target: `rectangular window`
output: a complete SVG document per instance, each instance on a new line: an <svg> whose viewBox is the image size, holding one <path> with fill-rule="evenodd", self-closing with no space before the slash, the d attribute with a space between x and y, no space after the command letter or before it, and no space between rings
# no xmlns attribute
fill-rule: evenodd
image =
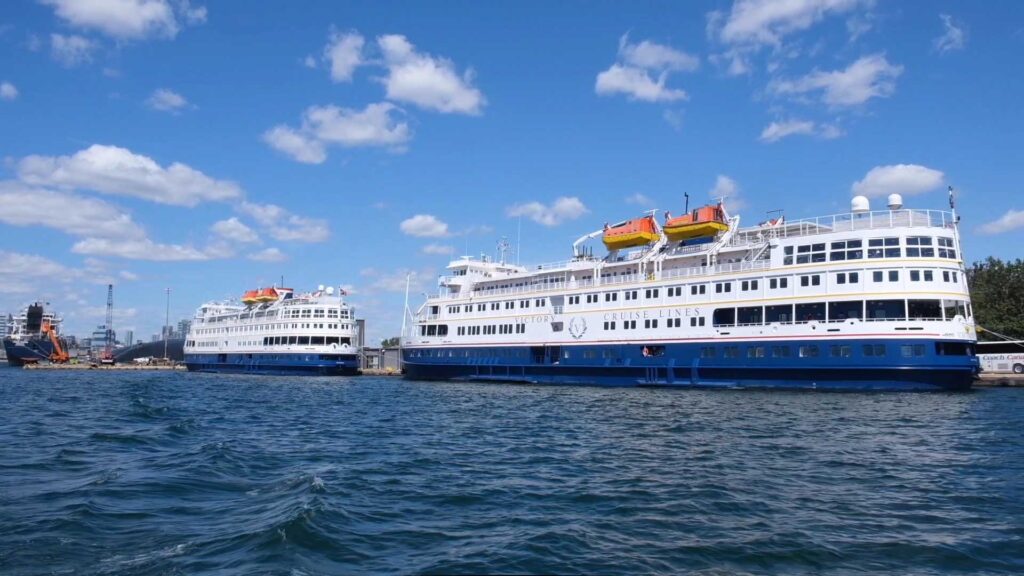
<svg viewBox="0 0 1024 576"><path fill-rule="evenodd" d="M882 282L884 278L884 275L882 271L874 271L873 274L873 281L876 282Z"/></svg>
<svg viewBox="0 0 1024 576"><path fill-rule="evenodd" d="M796 318L798 322L823 321L826 319L826 306L824 302L816 302L814 303L806 303L796 304Z"/></svg>
<svg viewBox="0 0 1024 576"><path fill-rule="evenodd" d="M931 270L925 270L924 272L923 270L923 275L924 281L929 282L933 281L933 271Z"/></svg>
<svg viewBox="0 0 1024 576"><path fill-rule="evenodd" d="M869 320L906 320L906 309L904 300L868 300L866 303L866 315Z"/></svg>
<svg viewBox="0 0 1024 576"><path fill-rule="evenodd" d="M636 300L637 298L637 292L636 290L633 290L629 291L625 291L624 294L624 300Z"/></svg>
<svg viewBox="0 0 1024 576"><path fill-rule="evenodd" d="M851 346L847 345L830 345L830 357L837 357L848 358L852 356L852 350Z"/></svg>
<svg viewBox="0 0 1024 576"><path fill-rule="evenodd" d="M942 319L942 305L940 300L915 300L907 300L907 310L909 319Z"/></svg>
<svg viewBox="0 0 1024 576"><path fill-rule="evenodd" d="M830 321L850 319L854 318L859 319L863 319L863 301L828 302L828 317Z"/></svg>
<svg viewBox="0 0 1024 576"><path fill-rule="evenodd" d="M765 307L765 319L766 323L787 323L792 321L793 317L793 304L786 304L784 305L771 305Z"/></svg>
<svg viewBox="0 0 1024 576"><path fill-rule="evenodd" d="M754 346L752 347L747 347L747 358L755 359L756 358L765 358L765 347L761 346Z"/></svg>
<svg viewBox="0 0 1024 576"><path fill-rule="evenodd" d="M916 270L911 270L910 273L910 280L916 282L916 281L920 281L920 271Z"/></svg>
<svg viewBox="0 0 1024 576"><path fill-rule="evenodd" d="M645 289L645 299L655 299L659 298L659 289L655 288L656 289Z"/></svg>
<svg viewBox="0 0 1024 576"><path fill-rule="evenodd" d="M799 357L807 358L811 358L818 357L819 353L818 347L815 345L805 345L799 347Z"/></svg>
<svg viewBox="0 0 1024 576"><path fill-rule="evenodd" d="M786 358L790 357L791 349L787 346L781 346L777 345L772 347L772 357L777 358Z"/></svg>
<svg viewBox="0 0 1024 576"><path fill-rule="evenodd" d="M859 273L855 272L852 272L848 275L849 279L849 283L854 284L859 283Z"/></svg>
<svg viewBox="0 0 1024 576"><path fill-rule="evenodd" d="M720 308L713 311L713 326L735 326L735 308Z"/></svg>
<svg viewBox="0 0 1024 576"><path fill-rule="evenodd" d="M742 325L759 325L763 323L763 308L759 306L754 307L743 307L737 308L737 324Z"/></svg>
<svg viewBox="0 0 1024 576"><path fill-rule="evenodd" d="M863 356L868 357L880 357L885 356L885 344L864 344L862 347L863 352Z"/></svg>
<svg viewBox="0 0 1024 576"><path fill-rule="evenodd" d="M899 271L895 270L892 270L888 272L888 281L891 282L898 282L899 278Z"/></svg>
<svg viewBox="0 0 1024 576"><path fill-rule="evenodd" d="M837 273L836 278L836 283L839 284L845 284L846 282L846 273Z"/></svg>
<svg viewBox="0 0 1024 576"><path fill-rule="evenodd" d="M723 357L728 358L740 358L740 353L738 346L725 346L723 349Z"/></svg>

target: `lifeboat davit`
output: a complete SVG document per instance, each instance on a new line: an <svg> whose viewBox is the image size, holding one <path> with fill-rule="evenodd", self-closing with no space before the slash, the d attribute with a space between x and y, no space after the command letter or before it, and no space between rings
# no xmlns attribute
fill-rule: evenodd
<svg viewBox="0 0 1024 576"><path fill-rule="evenodd" d="M255 304L259 302L258 298L259 292L258 290L250 290L245 292L241 300L245 304L250 305Z"/></svg>
<svg viewBox="0 0 1024 576"><path fill-rule="evenodd" d="M722 206L718 205L707 205L693 210L689 213L675 218L668 219L663 228L670 241L680 241L714 236L720 232L727 230L728 226Z"/></svg>
<svg viewBox="0 0 1024 576"><path fill-rule="evenodd" d="M256 301L261 303L272 302L277 300L279 296L274 288L264 288L259 290L256 296Z"/></svg>
<svg viewBox="0 0 1024 576"><path fill-rule="evenodd" d="M612 250L641 246L657 241L659 237L653 217L645 216L616 224L605 229L603 235L603 241L607 249Z"/></svg>

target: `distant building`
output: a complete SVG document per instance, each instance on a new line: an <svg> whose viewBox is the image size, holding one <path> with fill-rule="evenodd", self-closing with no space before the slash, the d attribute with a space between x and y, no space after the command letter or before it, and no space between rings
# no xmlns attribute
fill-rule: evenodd
<svg viewBox="0 0 1024 576"><path fill-rule="evenodd" d="M150 343L151 342L157 342L161 340L161 336L158 334L153 334L151 337Z"/></svg>
<svg viewBox="0 0 1024 576"><path fill-rule="evenodd" d="M129 347L134 344L134 330L126 330L124 334L123 342L124 346Z"/></svg>
<svg viewBox="0 0 1024 576"><path fill-rule="evenodd" d="M174 330L175 327L172 325L166 325L162 327L161 336L157 339L162 339L173 338L175 333Z"/></svg>
<svg viewBox="0 0 1024 576"><path fill-rule="evenodd" d="M183 319L178 322L177 327L176 338L185 338L189 332L191 324L191 320Z"/></svg>
<svg viewBox="0 0 1024 576"><path fill-rule="evenodd" d="M96 356L105 351L108 345L108 336L110 339L109 345L112 349L116 344L116 333L112 330L108 331L106 325L100 325L91 333L90 345L89 350L91 355Z"/></svg>

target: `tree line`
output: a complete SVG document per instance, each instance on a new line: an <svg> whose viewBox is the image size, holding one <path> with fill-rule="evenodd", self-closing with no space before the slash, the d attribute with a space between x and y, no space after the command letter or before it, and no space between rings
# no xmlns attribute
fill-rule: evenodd
<svg viewBox="0 0 1024 576"><path fill-rule="evenodd" d="M979 340L998 340L1002 339L985 332L992 331L1016 339L1024 339L1024 260L1005 261L991 256L982 261L975 262L967 271L967 277L976 324L985 330L979 332Z"/></svg>

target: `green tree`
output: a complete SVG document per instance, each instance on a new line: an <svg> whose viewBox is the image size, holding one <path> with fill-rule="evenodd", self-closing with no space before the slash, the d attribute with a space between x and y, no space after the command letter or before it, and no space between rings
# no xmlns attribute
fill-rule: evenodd
<svg viewBox="0 0 1024 576"><path fill-rule="evenodd" d="M1017 339L1024 339L1024 263L1021 259L1005 262L992 256L983 261L974 263L967 271L967 278L976 322L981 328L992 331ZM980 331L979 338L989 340L999 339Z"/></svg>
<svg viewBox="0 0 1024 576"><path fill-rule="evenodd" d="M398 337L392 337L381 340L381 348L393 348L399 346L400 338Z"/></svg>

